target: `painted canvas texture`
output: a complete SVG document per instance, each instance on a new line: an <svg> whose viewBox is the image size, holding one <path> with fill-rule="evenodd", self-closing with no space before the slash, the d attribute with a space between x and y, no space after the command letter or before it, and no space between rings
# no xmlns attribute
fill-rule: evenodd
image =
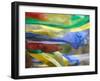
<svg viewBox="0 0 100 81"><path fill-rule="evenodd" d="M62 67L79 66L84 66L89 65L89 39L90 19L89 15L79 14L66 14L50 13L32 12L26 12L25 15L25 52L25 67L28 68L37 68L54 67Z"/></svg>

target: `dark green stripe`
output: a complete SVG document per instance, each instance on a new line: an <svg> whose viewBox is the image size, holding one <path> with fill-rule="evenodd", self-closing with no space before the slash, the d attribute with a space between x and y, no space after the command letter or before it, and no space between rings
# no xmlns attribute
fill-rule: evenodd
<svg viewBox="0 0 100 81"><path fill-rule="evenodd" d="M39 19L26 18L25 23L26 24L33 24L46 25L50 27L62 28L67 29L73 28L77 28L89 22L89 17L87 16L85 17L76 23L71 25L64 24L54 23L49 22L45 21L37 20Z"/></svg>

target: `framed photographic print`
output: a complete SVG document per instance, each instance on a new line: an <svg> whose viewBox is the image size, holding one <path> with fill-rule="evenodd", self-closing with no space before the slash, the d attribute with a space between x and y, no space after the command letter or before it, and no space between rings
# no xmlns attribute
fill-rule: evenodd
<svg viewBox="0 0 100 81"><path fill-rule="evenodd" d="M12 2L12 56L11 63L12 61L11 77L15 79L35 78L48 77L63 76L76 75L93 74L97 74L97 7L95 6L89 6L73 5L55 4L41 3L21 2Z"/></svg>

